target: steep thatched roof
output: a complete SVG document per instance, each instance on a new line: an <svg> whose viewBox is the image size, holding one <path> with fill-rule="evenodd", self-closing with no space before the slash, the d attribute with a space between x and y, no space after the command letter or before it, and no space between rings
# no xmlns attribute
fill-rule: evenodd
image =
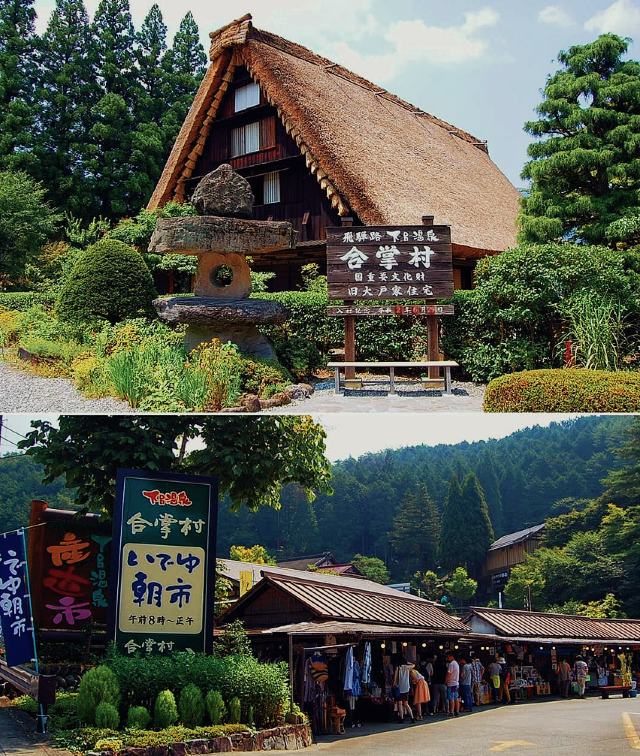
<svg viewBox="0 0 640 756"><path fill-rule="evenodd" d="M238 65L246 66L306 158L307 166L342 217L354 212L365 225L419 225L423 215L434 215L435 223L451 225L454 253L499 252L515 244L515 222L519 194L490 159L484 142L424 112L340 66L276 35L253 28L250 14L211 34L210 65L148 207L157 207L171 199L184 197L184 181L191 176L218 109Z"/></svg>

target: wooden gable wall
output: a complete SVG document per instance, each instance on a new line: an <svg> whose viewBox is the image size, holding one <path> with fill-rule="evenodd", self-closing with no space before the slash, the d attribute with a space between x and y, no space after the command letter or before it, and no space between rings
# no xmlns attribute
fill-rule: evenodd
<svg viewBox="0 0 640 756"><path fill-rule="evenodd" d="M234 619L241 619L247 629L275 627L291 623L306 621L312 621L316 618L314 614L293 597L276 589L272 586L269 587L251 600L246 602L243 606L232 610Z"/></svg>

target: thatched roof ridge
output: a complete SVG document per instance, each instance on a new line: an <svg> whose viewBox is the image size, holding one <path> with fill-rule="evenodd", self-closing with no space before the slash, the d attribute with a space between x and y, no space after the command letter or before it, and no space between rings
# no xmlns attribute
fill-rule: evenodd
<svg viewBox="0 0 640 756"><path fill-rule="evenodd" d="M254 29L249 15L213 33L210 55L217 76L207 75L187 119L191 128L182 130L149 207L156 207L172 197L182 197L181 182L190 177L207 136L218 105L238 64L246 66L305 157L308 168L341 216L356 213L365 225L419 225L423 215L434 215L436 224L452 225L452 243L463 256L502 251L515 243L515 222L519 194L488 156L486 143L419 109L312 51L268 32Z"/></svg>

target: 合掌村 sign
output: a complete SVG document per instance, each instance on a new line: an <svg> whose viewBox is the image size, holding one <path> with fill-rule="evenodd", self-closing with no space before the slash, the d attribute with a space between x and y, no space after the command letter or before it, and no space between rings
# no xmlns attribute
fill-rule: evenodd
<svg viewBox="0 0 640 756"><path fill-rule="evenodd" d="M434 226L396 226L330 227L326 228L327 242L327 280L330 299L357 300L361 302L378 300L433 299L452 298L454 290L450 226Z"/></svg>
<svg viewBox="0 0 640 756"><path fill-rule="evenodd" d="M123 653L160 654L178 650L209 651L213 640L213 621L217 508L217 479L213 478L131 470L118 470L113 540L112 597L110 601L110 634Z"/></svg>

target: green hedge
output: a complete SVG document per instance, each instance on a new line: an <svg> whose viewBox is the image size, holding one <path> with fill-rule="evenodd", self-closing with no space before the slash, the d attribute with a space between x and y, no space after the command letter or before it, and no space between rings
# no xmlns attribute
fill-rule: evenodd
<svg viewBox="0 0 640 756"><path fill-rule="evenodd" d="M273 326L261 326L260 330L276 345L295 337L308 339L317 347L321 354L326 356L330 349L344 347L344 318L327 315L327 307L342 305L341 301L331 300L323 293L290 291L274 293L259 293L256 298L274 300L284 304L290 316L286 323ZM427 317L415 316L372 316L358 318L356 324L356 348L357 358L367 360L384 359L414 359L427 352ZM376 302L375 305L396 304L400 302Z"/></svg>
<svg viewBox="0 0 640 756"><path fill-rule="evenodd" d="M640 372L611 372L582 369L550 369L521 372L502 376L491 381L486 390L483 406L484 412L640 412Z"/></svg>
<svg viewBox="0 0 640 756"><path fill-rule="evenodd" d="M0 307L8 310L21 311L25 311L35 305L41 305L47 307L54 307L56 299L56 294L49 292L0 292Z"/></svg>

